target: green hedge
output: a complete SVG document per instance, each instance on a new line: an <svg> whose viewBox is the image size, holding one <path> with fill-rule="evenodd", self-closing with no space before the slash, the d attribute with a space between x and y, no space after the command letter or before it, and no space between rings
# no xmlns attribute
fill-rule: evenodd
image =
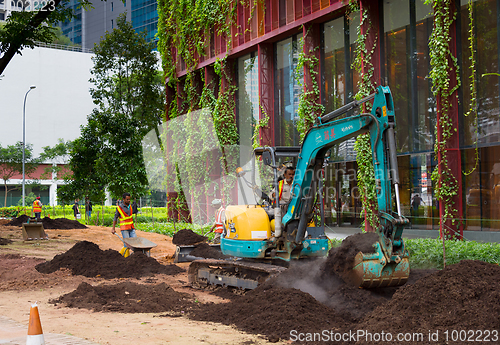
<svg viewBox="0 0 500 345"><path fill-rule="evenodd" d="M496 264L500 264L500 243L484 243L472 241L463 241L449 240L445 241L446 257L446 261L447 265L455 264L463 260L479 260L490 263ZM406 239L405 242L410 255L410 266L414 268L443 268L443 247L442 240L436 239Z"/></svg>

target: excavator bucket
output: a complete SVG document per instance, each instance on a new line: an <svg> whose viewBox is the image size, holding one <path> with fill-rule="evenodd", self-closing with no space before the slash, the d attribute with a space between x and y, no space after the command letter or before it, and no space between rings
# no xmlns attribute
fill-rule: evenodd
<svg viewBox="0 0 500 345"><path fill-rule="evenodd" d="M390 262L388 262L377 242L375 253L364 254L360 252L355 256L354 265L349 277L350 281L357 286L364 288L391 287L405 284L409 277L410 270L408 254L402 255L393 255Z"/></svg>
<svg viewBox="0 0 500 345"><path fill-rule="evenodd" d="M22 226L22 232L23 240L28 241L26 240L31 240L48 239L48 236L44 230L43 223L41 222L30 222L28 223L23 223Z"/></svg>

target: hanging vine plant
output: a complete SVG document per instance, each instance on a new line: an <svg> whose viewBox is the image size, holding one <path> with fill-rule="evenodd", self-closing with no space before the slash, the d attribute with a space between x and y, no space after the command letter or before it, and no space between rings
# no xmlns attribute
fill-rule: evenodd
<svg viewBox="0 0 500 345"><path fill-rule="evenodd" d="M230 77L225 72L226 59L215 63L216 72L219 76L219 95L215 96L213 82L206 84L203 73L201 73L201 97L198 96L195 78L199 57L205 56L205 48L210 45L210 34L227 38L227 48L231 47L231 27L235 22L236 7L232 1L225 0L188 1L180 0L158 0L158 12L159 16L158 27L158 49L162 57L163 68L166 81L174 90L173 101L169 106L168 119L173 119L181 115L177 106L178 63L184 63L186 72L182 99L187 106L187 115L181 124L168 124L168 133L175 142L182 143L178 150L174 150L169 158L176 162L181 160L179 152L192 155L194 159L187 159L182 165L186 171L177 171L188 180L183 182L189 189L193 205L199 205L201 195L215 195L215 188L210 174L214 169L210 149L215 145L214 138L218 138L222 152L221 163L223 172L222 195L229 196L231 182L227 176L237 161L237 155L233 146L239 141L234 116L235 106L234 97L235 87ZM201 107L211 114L211 121L202 121L203 116L193 112ZM165 181L170 185L174 184L176 191L181 191L180 178L172 179ZM221 84L223 79L227 81L228 88L223 89ZM209 124L213 124L214 129L206 128Z"/></svg>
<svg viewBox="0 0 500 345"><path fill-rule="evenodd" d="M468 5L468 13L469 21L468 36L470 56L469 58L470 62L470 70L471 74L469 78L470 82L469 88L470 92L470 105L469 109L465 115L466 117L473 116L474 118L472 126L475 128L475 163L473 168L469 171L464 173L465 176L472 174L478 166L479 162L478 133L478 122L477 99L477 87L476 78L477 78L475 46L474 21L474 4L472 0L469 0Z"/></svg>
<svg viewBox="0 0 500 345"><path fill-rule="evenodd" d="M367 49L369 33L372 28L371 22L368 16L368 10L361 13L358 1L351 0L349 4L350 14L360 13L361 17L360 23L357 27L357 37L355 41L355 57L352 66L353 70L357 71L360 77L358 81L358 91L355 97L358 101L375 91L375 86L372 81L373 79L374 67L371 61L373 55L376 48L377 39L375 38L370 50ZM354 146L356 153L356 160L358 165L357 178L358 188L364 211L366 216L365 221L367 220L372 227L377 228L379 224L377 216L374 211L377 200L376 196L374 168L372 155L372 151L369 134L362 134L357 137ZM365 113L370 111L370 104L365 104ZM362 27L366 27L366 32L362 32Z"/></svg>
<svg viewBox="0 0 500 345"><path fill-rule="evenodd" d="M458 217L458 212L454 205L453 198L458 195L458 181L450 169L447 154L447 146L456 130L453 125L450 113L451 109L450 99L460 86L460 80L456 77L456 83L453 87L450 78L450 70L457 76L459 75L459 68L457 58L452 54L449 43L451 40L450 33L450 29L453 23L456 19L456 12L451 13L452 4L451 0L437 0L432 2L434 10L434 27L429 42L430 58L431 70L429 75L432 80L433 85L432 90L434 94L439 101L440 107L437 109L438 119L435 144L434 149L435 154L438 158L438 165L433 171L431 177L436 186L435 191L437 199L444 205L444 213L441 221L443 225L449 219L453 225L457 225ZM426 0L426 4L432 3L430 0Z"/></svg>
<svg viewBox="0 0 500 345"><path fill-rule="evenodd" d="M319 61L315 54L318 47L309 50L308 54L305 53L303 47L303 42L298 48L300 51L297 64L295 71L296 76L303 74L306 69L311 79L311 88L301 93L299 97L298 114L299 120L297 124L297 129L300 136L300 142L302 142L306 133L313 125L317 117L321 116L325 112L325 107L317 100L320 100L320 88L317 81ZM299 86L304 87L303 83L297 77ZM309 29L305 35L309 35Z"/></svg>

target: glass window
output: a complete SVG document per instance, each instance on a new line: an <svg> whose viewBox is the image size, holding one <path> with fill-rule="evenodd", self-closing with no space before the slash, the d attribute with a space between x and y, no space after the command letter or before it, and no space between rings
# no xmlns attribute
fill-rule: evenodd
<svg viewBox="0 0 500 345"><path fill-rule="evenodd" d="M386 65L385 70L394 100L395 113L396 117L396 134L397 148L399 152L409 152L411 147L410 128L410 124L411 108L408 76L409 72L408 55L410 14L409 1L402 1L390 0L384 2L384 36Z"/></svg>
<svg viewBox="0 0 500 345"><path fill-rule="evenodd" d="M477 138L479 144L486 144L500 141L499 76L481 76L486 73L499 73L498 62L498 52L497 1L474 1L473 8L475 43L476 74L478 122L476 127L474 116L464 116L463 123L464 146L473 146ZM471 73L470 65L469 30L469 20L468 1L461 0L461 31L462 53L462 65L461 69L463 85L463 114L467 113L470 107L471 95L469 86Z"/></svg>
<svg viewBox="0 0 500 345"><path fill-rule="evenodd" d="M437 116L435 106L435 98L431 90L432 82L428 77L430 69L430 62L428 42L433 29L433 10L432 5L426 5L420 1L415 1L416 13L416 31L415 46L416 88L417 102L415 111L416 115L414 123L415 131L413 152L426 151L432 151L435 138L435 129Z"/></svg>
<svg viewBox="0 0 500 345"><path fill-rule="evenodd" d="M302 34L298 34L277 43L275 51L276 66L275 73L275 116L276 146L291 146L299 144L299 134L296 128L298 117L298 109L299 97L302 92L303 78L303 73L296 73L296 69L298 61L299 51L302 48L303 42Z"/></svg>
<svg viewBox="0 0 500 345"><path fill-rule="evenodd" d="M498 158L500 154L500 146L486 147L479 149L479 163L475 170L470 174L463 177L464 209L464 217L466 220L466 226L465 230L481 230L486 231L490 230L497 231L500 229L500 163ZM468 149L462 151L462 162L464 171L471 171L476 164L475 149Z"/></svg>
<svg viewBox="0 0 500 345"><path fill-rule="evenodd" d="M258 76L258 57L255 52L244 56L238 59L237 73L238 83L237 99L238 101L238 123L240 142L240 164L245 165L251 158L254 130L259 118L259 99Z"/></svg>
<svg viewBox="0 0 500 345"><path fill-rule="evenodd" d="M344 16L324 24L324 62L323 85L323 93L324 97L323 104L325 107L325 113L328 113L338 108L346 103L346 64Z"/></svg>

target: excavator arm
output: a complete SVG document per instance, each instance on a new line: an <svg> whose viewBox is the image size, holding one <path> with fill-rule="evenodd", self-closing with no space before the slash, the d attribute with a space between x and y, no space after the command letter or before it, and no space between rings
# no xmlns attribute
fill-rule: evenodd
<svg viewBox="0 0 500 345"><path fill-rule="evenodd" d="M406 281L409 272L408 257L401 237L404 227L408 224L408 220L402 216L399 197L399 178L394 135L395 117L392 95L388 87L379 86L374 94L360 101L356 101L318 119L316 125L311 128L306 135L299 155L292 189L293 196L282 222L286 233L295 235L295 245L300 250L307 229L307 225L312 217L315 196L322 177L321 172L325 155L331 147L348 139L369 132L372 150L380 226L376 229L379 239L375 255L367 255L359 260L353 272L359 272L352 278L362 286L385 286L400 285L402 280ZM337 117L373 98L374 100L371 113L366 113L333 121ZM397 213L392 212L392 190L393 184L396 198Z"/></svg>

